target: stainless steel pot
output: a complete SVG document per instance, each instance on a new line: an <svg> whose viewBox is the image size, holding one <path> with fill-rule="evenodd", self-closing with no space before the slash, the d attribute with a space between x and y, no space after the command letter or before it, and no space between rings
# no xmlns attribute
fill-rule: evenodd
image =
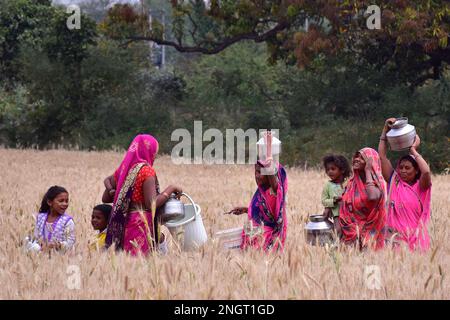
<svg viewBox="0 0 450 320"><path fill-rule="evenodd" d="M408 118L398 118L392 126L391 130L386 134L387 139L390 146L391 150L396 151L402 151L410 148L413 144L415 140L416 135L416 131L414 126L408 123Z"/></svg>
<svg viewBox="0 0 450 320"><path fill-rule="evenodd" d="M310 221L306 224L305 229L305 235L307 243L314 245L318 245L323 246L328 243L329 244L333 243L334 241L333 225L328 221L325 216L321 215L311 215L309 218Z"/></svg>
<svg viewBox="0 0 450 320"><path fill-rule="evenodd" d="M172 193L169 198L164 205L160 216L163 222L176 219L183 217L184 217L185 213L184 209L184 205L180 200L176 198L176 194Z"/></svg>

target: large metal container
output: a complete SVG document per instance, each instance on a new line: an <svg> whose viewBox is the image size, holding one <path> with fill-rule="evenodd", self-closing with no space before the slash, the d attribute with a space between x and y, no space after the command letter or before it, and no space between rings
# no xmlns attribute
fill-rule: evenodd
<svg viewBox="0 0 450 320"><path fill-rule="evenodd" d="M183 218L185 215L185 208L183 203L178 199L177 199L175 194L171 194L169 198L164 205L161 212L160 216L163 222L164 223L168 221L171 221ZM186 196L186 194L182 193L182 195Z"/></svg>
<svg viewBox="0 0 450 320"><path fill-rule="evenodd" d="M391 150L396 151L401 151L409 149L414 143L416 135L416 131L414 126L408 123L408 118L398 118L392 126L391 130L386 134L387 139L390 146Z"/></svg>
<svg viewBox="0 0 450 320"><path fill-rule="evenodd" d="M324 246L326 244L332 244L334 241L333 225L328 221L325 216L321 215L311 215L309 218L310 221L306 224L305 229L305 235L307 243L314 245Z"/></svg>

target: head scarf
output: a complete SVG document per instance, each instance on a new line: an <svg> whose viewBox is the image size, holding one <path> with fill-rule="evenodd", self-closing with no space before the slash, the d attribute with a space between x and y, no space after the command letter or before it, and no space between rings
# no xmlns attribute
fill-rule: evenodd
<svg viewBox="0 0 450 320"><path fill-rule="evenodd" d="M339 220L342 227L342 237L344 242L352 243L358 240L361 248L365 247L368 243L371 237L374 236L375 244L375 248L382 248L384 245L384 239L382 231L385 225L386 213L385 207L386 191L386 184L382 175L381 162L377 151L371 148L365 148L358 151L367 163L368 159L372 159L372 167L370 173L375 184L383 194L376 202L368 200L366 185L357 171L353 169L353 174L349 181L342 197Z"/></svg>
<svg viewBox="0 0 450 320"><path fill-rule="evenodd" d="M153 166L154 161L157 153L159 145L157 140L153 136L146 134L139 134L132 141L124 158L115 173L116 181L117 184L114 202L116 202L117 198L127 176L130 171L136 164L140 163L144 163Z"/></svg>

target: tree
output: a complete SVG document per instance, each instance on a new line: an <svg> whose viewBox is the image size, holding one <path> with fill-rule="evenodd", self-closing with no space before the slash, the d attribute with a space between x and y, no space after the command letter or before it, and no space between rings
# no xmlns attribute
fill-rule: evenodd
<svg viewBox="0 0 450 320"><path fill-rule="evenodd" d="M277 0L273 1L253 0L211 0L207 6L195 0L184 1L172 0L172 20L171 33L174 39L168 39L164 36L167 32L160 23L154 20L155 29L126 34L127 41L153 41L161 45L171 46L181 52L199 52L205 54L215 54L240 41L247 40L267 43L272 62L283 60L290 64L296 64L301 68L314 67L314 62L317 58L344 53L353 57L356 62L369 63L379 68L385 68L396 73L398 79L414 87L423 83L428 79L438 79L450 63L449 35L450 31L450 2L443 0L381 0L375 1L351 0ZM367 29L365 12L368 5L375 3L381 9L382 27L379 31ZM208 26L208 31L201 27Z"/></svg>
<svg viewBox="0 0 450 320"><path fill-rule="evenodd" d="M16 1L0 0L0 81L7 81L10 88L14 81L18 80L18 71L19 67L15 61L20 53L20 46L26 42L31 46L39 46L45 34L48 34L48 29L50 25L50 21L55 10L51 5L51 0L22 0Z"/></svg>

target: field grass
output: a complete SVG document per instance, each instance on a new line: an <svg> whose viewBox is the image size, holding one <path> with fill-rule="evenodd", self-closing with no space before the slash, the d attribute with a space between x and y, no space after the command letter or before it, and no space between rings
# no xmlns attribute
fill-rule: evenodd
<svg viewBox="0 0 450 320"><path fill-rule="evenodd" d="M432 239L432 249L426 254L411 253L407 251L395 252L388 250L361 253L353 250L332 250L307 245L304 236L304 225L308 215L321 212L320 193L326 178L322 172L297 168L288 168L289 187L288 202L288 235L285 252L281 255L265 255L255 251L223 250L211 237L216 231L243 225L246 216L226 216L222 213L238 205L247 205L255 189L253 166L228 166L174 165L167 156L156 159L155 167L162 187L178 183L202 208L202 217L210 239L203 249L195 252L181 252L171 243L168 256L153 255L147 258L132 258L123 254L103 253L92 253L87 250L88 242L94 234L90 222L91 208L100 202L103 189L103 180L120 162L122 155L114 152L99 152L14 150L0 149L0 170L1 174L0 193L0 299L450 299L449 271L450 267L450 204L449 200L450 176L433 176L432 221L429 228ZM34 228L34 216L42 197L48 187L57 184L66 187L70 193L70 206L68 212L75 218L77 242L75 253L66 255L26 254L21 246L23 238ZM378 290L366 285L364 275L370 266L376 266L380 269L381 286ZM81 275L80 287L74 289L72 281L78 269Z"/></svg>

